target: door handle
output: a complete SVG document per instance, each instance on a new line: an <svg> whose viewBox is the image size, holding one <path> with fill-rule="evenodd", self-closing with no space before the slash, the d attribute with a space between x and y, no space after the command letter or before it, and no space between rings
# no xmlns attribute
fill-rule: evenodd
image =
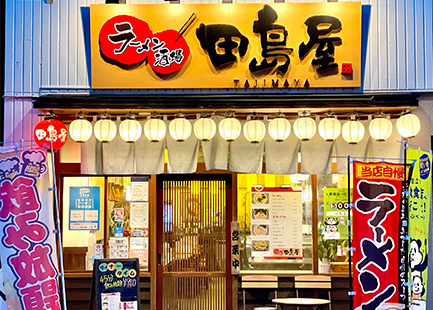
<svg viewBox="0 0 433 310"><path fill-rule="evenodd" d="M158 253L158 257L157 261L158 267L161 267L161 263L162 257L161 253Z"/></svg>

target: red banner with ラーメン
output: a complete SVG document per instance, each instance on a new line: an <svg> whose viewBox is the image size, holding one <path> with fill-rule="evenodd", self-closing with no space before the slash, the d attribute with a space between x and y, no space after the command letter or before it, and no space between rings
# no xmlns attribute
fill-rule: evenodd
<svg viewBox="0 0 433 310"><path fill-rule="evenodd" d="M353 166L353 246L354 250L353 255L353 286L355 294L354 299L354 309L361 310L374 310L385 304L393 304L399 310L401 280L400 275L400 262L401 257L399 252L400 228L400 211L402 184L404 177L404 168L403 164L381 163L371 163L355 162Z"/></svg>

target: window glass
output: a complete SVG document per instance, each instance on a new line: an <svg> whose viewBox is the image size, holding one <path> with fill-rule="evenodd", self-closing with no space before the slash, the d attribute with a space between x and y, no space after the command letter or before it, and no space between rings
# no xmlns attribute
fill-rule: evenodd
<svg viewBox="0 0 433 310"><path fill-rule="evenodd" d="M347 175L330 174L332 175L318 175L317 179L318 217L318 240L319 272L348 272L347 256L348 238L348 210L347 183ZM329 261L330 265L323 264ZM322 265L324 269L321 270Z"/></svg>
<svg viewBox="0 0 433 310"><path fill-rule="evenodd" d="M241 269L259 271L278 270L302 272L312 272L312 254L311 250L312 232L311 226L312 220L312 196L311 177L307 175L282 175L260 174L238 174L237 190L238 204L238 220L240 224L242 237L241 256Z"/></svg>
<svg viewBox="0 0 433 310"><path fill-rule="evenodd" d="M92 270L92 258L95 253L95 244L99 244L98 249L103 251L104 235L104 221L105 217L104 210L104 177L64 177L63 181L63 210L62 237L64 260L66 270Z"/></svg>
<svg viewBox="0 0 433 310"><path fill-rule="evenodd" d="M148 177L107 177L107 249L109 258L118 258L139 257L140 269L144 270L148 270L148 220L149 216L148 209Z"/></svg>
<svg viewBox="0 0 433 310"><path fill-rule="evenodd" d="M149 217L148 194L148 177L63 177L63 224L62 239L65 270L92 270L92 264L93 258L113 257L120 258L138 257L141 270L148 270L148 221ZM107 240L104 240L104 232L106 232Z"/></svg>

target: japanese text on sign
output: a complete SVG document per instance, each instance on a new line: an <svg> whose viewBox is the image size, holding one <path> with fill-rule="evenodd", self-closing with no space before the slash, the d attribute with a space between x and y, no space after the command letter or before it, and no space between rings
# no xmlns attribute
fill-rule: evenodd
<svg viewBox="0 0 433 310"><path fill-rule="evenodd" d="M39 193L38 186L39 182L47 182L46 152L30 150L22 152L20 156L8 157L0 161L1 178L0 187L0 223L3 229L2 248L3 270L5 282L14 279L13 284L23 309L60 309L58 290L56 278L57 273L54 254L56 250L54 246L55 242L52 234L53 228L53 220L49 215L47 220L45 213L51 215L50 211L45 208L46 203L44 193ZM12 274L7 270L6 265L11 269ZM11 283L5 287L13 287ZM9 292L8 295L12 296L16 295Z"/></svg>

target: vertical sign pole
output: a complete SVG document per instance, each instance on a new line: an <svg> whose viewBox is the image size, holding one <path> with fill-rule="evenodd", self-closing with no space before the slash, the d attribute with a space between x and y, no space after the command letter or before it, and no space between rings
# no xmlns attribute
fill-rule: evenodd
<svg viewBox="0 0 433 310"><path fill-rule="evenodd" d="M347 159L347 164L348 186L348 195L347 193L348 201L348 239L349 267L349 290L350 306L350 310L353 310L353 289L352 268L352 246L351 229L352 225L351 220L351 210L352 206L351 195L351 188L350 184L351 180L350 175L350 154Z"/></svg>
<svg viewBox="0 0 433 310"><path fill-rule="evenodd" d="M59 276L61 277L62 285L61 284L62 289L63 309L65 310L67 309L66 298L66 292L64 275L63 256L62 242L61 238L60 221L60 214L59 210L57 193L56 178L55 170L53 146L52 141L50 141L50 148L52 165L52 169L53 187L52 189L54 193L54 204L56 212L56 231L58 238L58 247L60 271Z"/></svg>
<svg viewBox="0 0 433 310"><path fill-rule="evenodd" d="M404 207L404 213L403 226L405 229L405 236L403 241L404 249L404 256L405 274L405 278L404 293L406 297L405 304L405 309L409 309L409 282L408 275L409 277L408 267L409 269L408 262L408 257L409 259L408 253L409 253L408 249L408 245L410 245L409 238L408 240L409 234L409 221L408 198L408 193L409 188L407 178L407 171L406 167L407 157L407 151L408 145L405 139L404 146L404 165L403 163L404 170L404 174L403 185L404 183L403 192L403 198L404 196L402 207Z"/></svg>

